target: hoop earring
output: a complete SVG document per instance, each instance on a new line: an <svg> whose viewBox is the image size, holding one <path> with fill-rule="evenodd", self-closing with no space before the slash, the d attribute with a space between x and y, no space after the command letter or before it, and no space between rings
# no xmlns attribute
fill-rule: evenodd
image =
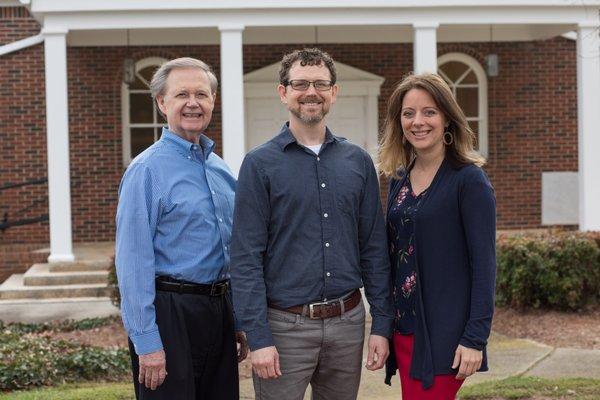
<svg viewBox="0 0 600 400"><path fill-rule="evenodd" d="M449 131L445 131L443 135L443 141L446 146L449 146L453 144L454 138L453 134Z"/></svg>

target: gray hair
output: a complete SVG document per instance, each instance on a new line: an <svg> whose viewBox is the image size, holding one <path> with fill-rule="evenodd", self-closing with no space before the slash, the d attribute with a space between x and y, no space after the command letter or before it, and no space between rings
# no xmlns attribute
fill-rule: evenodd
<svg viewBox="0 0 600 400"><path fill-rule="evenodd" d="M172 70L177 69L195 68L203 70L208 76L212 93L216 93L218 85L218 81L216 76L211 67L203 61L194 58L186 57L182 57L167 62L157 69L150 83L150 87L152 98L155 99L159 95L164 95L167 80L169 75Z"/></svg>

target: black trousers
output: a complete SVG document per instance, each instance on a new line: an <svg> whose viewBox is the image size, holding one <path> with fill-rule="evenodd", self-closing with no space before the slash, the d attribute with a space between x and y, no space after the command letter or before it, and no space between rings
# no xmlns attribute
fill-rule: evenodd
<svg viewBox="0 0 600 400"><path fill-rule="evenodd" d="M136 400L239 400L239 385L237 355L232 308L228 295L215 297L193 294L181 294L156 290L155 302L156 320L166 356L166 365L167 375L163 384L153 391L138 382L139 362L130 340L129 344Z"/></svg>

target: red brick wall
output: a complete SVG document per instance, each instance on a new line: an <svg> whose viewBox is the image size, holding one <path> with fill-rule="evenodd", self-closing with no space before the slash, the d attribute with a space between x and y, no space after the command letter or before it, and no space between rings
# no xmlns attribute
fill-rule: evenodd
<svg viewBox="0 0 600 400"><path fill-rule="evenodd" d="M488 78L489 114L489 154L486 169L496 190L499 228L533 228L541 226L541 172L546 171L577 171L577 107L575 42L562 38L556 38L548 41L462 44L444 43L438 45L438 55L453 52L462 52L470 55L483 64L485 56L492 52L498 54L500 71L499 76ZM336 60L384 77L379 103L380 123L386 112L386 102L397 82L412 69L412 44L324 44L319 47L331 54ZM283 53L302 45L279 45L261 46L246 46L244 52L245 72L279 61ZM382 191L384 197L387 183L382 181Z"/></svg>
<svg viewBox="0 0 600 400"><path fill-rule="evenodd" d="M558 38L546 41L510 43L439 44L439 55L453 51L466 52L482 62L485 55L493 51L500 56L500 76L489 79L489 162L486 168L497 191L499 228L539 227L541 217L541 171L573 171L577 169L576 64L574 41ZM123 47L75 47L68 50L73 228L75 242L113 240L117 189L122 172L121 115L121 68L126 52ZM0 184L46 176L46 155L43 46L39 45L0 57L0 135L3 150L0 154ZM327 44L319 46L333 55L336 60L384 77L379 104L380 117L385 115L385 104L394 86L412 67L412 44ZM136 60L152 56L160 56L168 59L185 55L203 59L219 71L219 46L132 47L128 53ZM47 212L46 185L40 187L0 192L0 208L14 212L29 202L39 201L35 213ZM278 61L283 54L302 45L249 45L244 47L245 73ZM7 17L3 11L0 16L0 44L38 33L39 27L33 20L18 16ZM0 235L0 243L42 243L48 240L47 223L13 228ZM218 99L209 134L217 143L217 153L221 153L221 113Z"/></svg>
<svg viewBox="0 0 600 400"><path fill-rule="evenodd" d="M541 172L546 171L578 171L577 142L577 95L575 42L562 38L552 40L520 43L495 43L491 50L499 55L499 76L489 79L489 163L486 168L495 187L498 207L498 222L500 228L535 228L541 225ZM463 49L481 61L490 48L490 44L477 44L468 46L442 46L442 50Z"/></svg>
<svg viewBox="0 0 600 400"><path fill-rule="evenodd" d="M24 273L33 263L45 263L48 256L48 252L43 250L46 246L42 244L15 244L11 245L0 245L0 284L13 273Z"/></svg>
<svg viewBox="0 0 600 400"><path fill-rule="evenodd" d="M72 190L73 234L76 241L114 241L114 217L116 209L118 187L124 168L122 161L121 91L123 61L127 51L121 47L76 47L68 49L70 130L71 174L74 186ZM213 65L217 63L219 57L218 46L190 47L182 47L156 48L134 47L129 50L129 55L136 60L156 56L168 59L184 56L198 57ZM221 155L220 120L220 104L218 101L209 133L215 139L217 153Z"/></svg>
<svg viewBox="0 0 600 400"><path fill-rule="evenodd" d="M0 57L0 187L12 183L19 183L30 180L38 179L47 175L47 165L45 113L44 52L43 43ZM16 218L35 218L48 213L47 184L0 190L0 221L7 212L9 220ZM29 16L24 8L0 8L0 45L8 43L38 34L40 29L39 24ZM38 223L34 225L10 228L4 232L0 231L0 245L7 243L44 243L48 241L48 223ZM7 261L0 255L0 267Z"/></svg>

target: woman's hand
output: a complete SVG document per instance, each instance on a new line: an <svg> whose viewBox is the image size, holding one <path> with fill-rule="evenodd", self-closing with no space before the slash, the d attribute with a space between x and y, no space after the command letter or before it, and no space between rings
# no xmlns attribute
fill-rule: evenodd
<svg viewBox="0 0 600 400"><path fill-rule="evenodd" d="M472 375L481 367L482 361L482 351L458 345L458 346L455 352L455 355L452 367L454 369L459 368L458 372L455 379L463 380Z"/></svg>

